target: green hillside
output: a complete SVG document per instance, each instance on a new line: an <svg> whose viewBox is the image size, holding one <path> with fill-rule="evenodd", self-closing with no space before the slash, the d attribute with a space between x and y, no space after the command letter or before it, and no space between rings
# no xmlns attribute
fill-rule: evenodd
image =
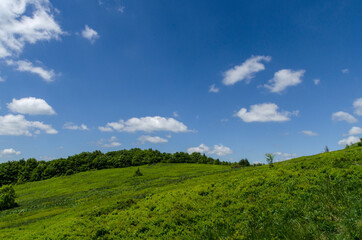
<svg viewBox="0 0 362 240"><path fill-rule="evenodd" d="M98 170L78 173L70 176L64 176L14 186L17 196L18 207L0 212L0 239L362 239L362 200L362 147L351 147L344 150L303 157L275 164L271 167L267 165L242 168L232 168L220 165L175 163L162 163L140 166L141 176L134 176L137 167Z"/></svg>

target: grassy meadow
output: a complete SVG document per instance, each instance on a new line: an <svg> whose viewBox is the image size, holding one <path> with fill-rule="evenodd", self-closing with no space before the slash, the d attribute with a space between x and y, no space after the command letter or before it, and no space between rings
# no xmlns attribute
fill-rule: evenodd
<svg viewBox="0 0 362 240"><path fill-rule="evenodd" d="M362 147L353 147L343 150L294 159L269 165L240 168L219 165L163 163L139 166L142 176L133 176L138 167L118 168L84 172L36 182L14 185L17 196L18 207L0 212L0 239L362 239L362 167Z"/></svg>

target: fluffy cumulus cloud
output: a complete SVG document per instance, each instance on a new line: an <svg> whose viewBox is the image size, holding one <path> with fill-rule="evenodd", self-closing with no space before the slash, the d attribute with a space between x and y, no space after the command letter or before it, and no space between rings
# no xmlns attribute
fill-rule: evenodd
<svg viewBox="0 0 362 240"><path fill-rule="evenodd" d="M63 127L64 129L73 130L83 130L81 131L89 130L87 126L84 124L79 125L79 126L71 122L66 122L68 123L65 123Z"/></svg>
<svg viewBox="0 0 362 240"><path fill-rule="evenodd" d="M195 152L203 153L214 154L218 156L225 156L231 154L232 154L232 150L230 148L223 145L222 144L218 145L214 145L213 149L211 150L208 146L204 144L201 144L197 147L192 147L187 149L187 151L190 155L191 154Z"/></svg>
<svg viewBox="0 0 362 240"><path fill-rule="evenodd" d="M214 145L213 150L208 153L213 154L214 154L218 156L225 156L231 154L232 154L232 150L228 147L225 146L221 144L219 145Z"/></svg>
<svg viewBox="0 0 362 240"><path fill-rule="evenodd" d="M11 57L21 53L26 43L29 43L33 44L39 41L58 39L63 32L57 22L55 21L50 3L48 0L0 0L0 58Z"/></svg>
<svg viewBox="0 0 362 240"><path fill-rule="evenodd" d="M14 155L19 155L22 153L19 151L17 151L12 148L10 148L6 149L0 150L0 157Z"/></svg>
<svg viewBox="0 0 362 240"><path fill-rule="evenodd" d="M301 133L307 136L317 136L318 134L312 131L308 130L305 130L301 131Z"/></svg>
<svg viewBox="0 0 362 240"><path fill-rule="evenodd" d="M355 136L350 136L347 138L343 139L338 142L339 145L344 146L348 144L348 145L353 144L359 142L360 142L360 138Z"/></svg>
<svg viewBox="0 0 362 240"><path fill-rule="evenodd" d="M48 134L55 134L59 133L50 125L42 123L44 122L34 121L27 121L23 115L15 115L9 114L4 116L0 116L0 135L9 135L18 136L22 135L31 136L34 134L39 134L42 132L44 132Z"/></svg>
<svg viewBox="0 0 362 240"><path fill-rule="evenodd" d="M33 115L52 115L56 113L53 109L45 100L37 98L31 97L27 97L29 98L13 99L12 102L7 104L8 109L13 112L17 113Z"/></svg>
<svg viewBox="0 0 362 240"><path fill-rule="evenodd" d="M291 86L295 86L301 83L302 81L301 77L302 78L305 72L305 70L301 70L295 71L288 69L282 69L275 73L273 79L269 80L269 84L265 84L264 87L268 88L271 92L276 93L280 93L286 89L286 88Z"/></svg>
<svg viewBox="0 0 362 240"><path fill-rule="evenodd" d="M362 134L362 128L354 126L355 127L353 127L349 130L348 135L358 135Z"/></svg>
<svg viewBox="0 0 362 240"><path fill-rule="evenodd" d="M121 120L117 122L112 122L108 123L104 126L99 127L99 131L110 132L114 131L123 132L133 132L142 131L146 132L163 131L168 131L177 133L180 132L187 132L189 131L186 125L178 121L173 118L166 118L158 116L152 116L154 117L146 116L148 117L134 118L128 119L127 121Z"/></svg>
<svg viewBox="0 0 362 240"><path fill-rule="evenodd" d="M87 39L93 44L95 41L95 40L99 38L99 36L97 32L93 29L91 28L87 25L85 25L85 29L81 31L82 36Z"/></svg>
<svg viewBox="0 0 362 240"><path fill-rule="evenodd" d="M144 144L144 143L148 142L156 144L159 143L167 143L168 141L167 139L159 137L160 136L155 136L143 135L138 138L139 141Z"/></svg>
<svg viewBox="0 0 362 240"><path fill-rule="evenodd" d="M208 153L210 150L210 148L204 144L201 144L197 147L191 147L187 149L187 153L191 154L195 152L204 153Z"/></svg>
<svg viewBox="0 0 362 240"><path fill-rule="evenodd" d="M353 123L358 121L357 120L355 117L348 113L347 112L339 111L340 112L333 113L332 116L332 120L335 121L345 121L349 123Z"/></svg>
<svg viewBox="0 0 362 240"><path fill-rule="evenodd" d="M30 61L26 60L12 61L14 60L7 60L6 63L11 66L15 66L16 68L16 70L23 72L29 72L35 74L36 74L41 77L44 81L49 82L55 81L54 80L55 75L54 70L47 70L42 67L38 66L34 66Z"/></svg>
<svg viewBox="0 0 362 240"><path fill-rule="evenodd" d="M265 70L265 67L262 61L268 62L272 59L271 58L270 56L252 56L252 57L248 59L243 63L232 68L224 72L223 84L228 85L233 85L237 82L245 80L247 82L254 78L255 74L256 73L260 71Z"/></svg>
<svg viewBox="0 0 362 240"><path fill-rule="evenodd" d="M291 112L285 111L278 111L279 107L276 104L272 103L264 103L260 104L256 104L251 106L249 112L246 108L242 108L234 115L240 118L245 122L281 122L288 121L290 120L290 116L299 114L298 113L298 111Z"/></svg>
<svg viewBox="0 0 362 240"><path fill-rule="evenodd" d="M216 93L220 92L219 91L219 88L216 88L215 84L212 84L209 89L209 92Z"/></svg>
<svg viewBox="0 0 362 240"><path fill-rule="evenodd" d="M358 98L360 99L355 100L353 104L355 114L359 116L362 116L362 98Z"/></svg>

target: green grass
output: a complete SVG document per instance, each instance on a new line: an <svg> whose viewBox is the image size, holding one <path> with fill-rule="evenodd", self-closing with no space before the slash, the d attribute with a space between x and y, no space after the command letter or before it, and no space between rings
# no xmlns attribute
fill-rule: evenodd
<svg viewBox="0 0 362 240"><path fill-rule="evenodd" d="M0 212L0 239L361 239L362 222L361 217L362 171L361 167L362 147L355 147L344 150L299 158L268 166L252 167L235 169L225 166L198 164L160 164L139 167L143 176L134 176L137 167L93 171L15 186L19 207Z"/></svg>

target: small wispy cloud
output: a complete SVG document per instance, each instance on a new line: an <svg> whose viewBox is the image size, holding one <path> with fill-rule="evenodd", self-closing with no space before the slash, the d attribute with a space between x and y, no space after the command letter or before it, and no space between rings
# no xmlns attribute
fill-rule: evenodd
<svg viewBox="0 0 362 240"><path fill-rule="evenodd" d="M264 87L268 88L271 92L276 93L280 93L286 89L286 88L291 86L295 86L301 83L302 82L302 78L305 72L305 70L300 70L296 71L288 69L282 69L275 73L273 79L269 80L269 84L265 84Z"/></svg>
<svg viewBox="0 0 362 240"><path fill-rule="evenodd" d="M79 126L71 122L66 122L68 123L65 123L63 127L64 129L73 130L83 130L81 131L89 130L89 128L84 124L79 125Z"/></svg>
<svg viewBox="0 0 362 240"><path fill-rule="evenodd" d="M357 120L355 117L348 113L347 112L339 111L340 112L336 112L332 114L332 120L335 121L345 121L349 123L353 123L358 121Z"/></svg>
<svg viewBox="0 0 362 240"><path fill-rule="evenodd" d="M106 139L100 139L97 143L97 145L100 145L101 147L108 148L118 147L121 146L121 143L116 140L118 139L114 136L110 137L112 138Z"/></svg>
<svg viewBox="0 0 362 240"><path fill-rule="evenodd" d="M26 60L12 61L14 60L7 60L6 63L10 66L15 66L17 71L24 72L29 72L37 75L41 77L44 81L49 82L53 82L56 75L53 69L48 70L42 67L38 66L34 66L30 61Z"/></svg>
<svg viewBox="0 0 362 240"><path fill-rule="evenodd" d="M216 93L220 92L219 91L219 88L216 88L215 84L212 84L209 89L209 92Z"/></svg>
<svg viewBox="0 0 362 240"><path fill-rule="evenodd" d="M85 29L81 31L82 36L87 39L93 44L99 37L98 33L93 29L91 28L87 25L85 25Z"/></svg>
<svg viewBox="0 0 362 240"><path fill-rule="evenodd" d="M305 130L301 131L301 133L307 136L317 136L318 134L312 131L308 130Z"/></svg>
<svg viewBox="0 0 362 240"><path fill-rule="evenodd" d="M159 137L160 136L155 136L143 135L138 138L139 141L143 144L147 142L154 143L154 144L161 143L167 143L168 141L167 139Z"/></svg>
<svg viewBox="0 0 362 240"><path fill-rule="evenodd" d="M344 75L345 74L349 73L349 69L345 68L346 69L342 69L341 71Z"/></svg>
<svg viewBox="0 0 362 240"><path fill-rule="evenodd" d="M253 78L254 78L255 73L265 70L265 67L262 61L268 62L272 59L271 58L270 56L252 56L252 57L248 59L240 65L237 65L223 73L224 77L222 81L224 85L229 85L227 86L233 85L238 82L241 81L246 81L247 83Z"/></svg>

